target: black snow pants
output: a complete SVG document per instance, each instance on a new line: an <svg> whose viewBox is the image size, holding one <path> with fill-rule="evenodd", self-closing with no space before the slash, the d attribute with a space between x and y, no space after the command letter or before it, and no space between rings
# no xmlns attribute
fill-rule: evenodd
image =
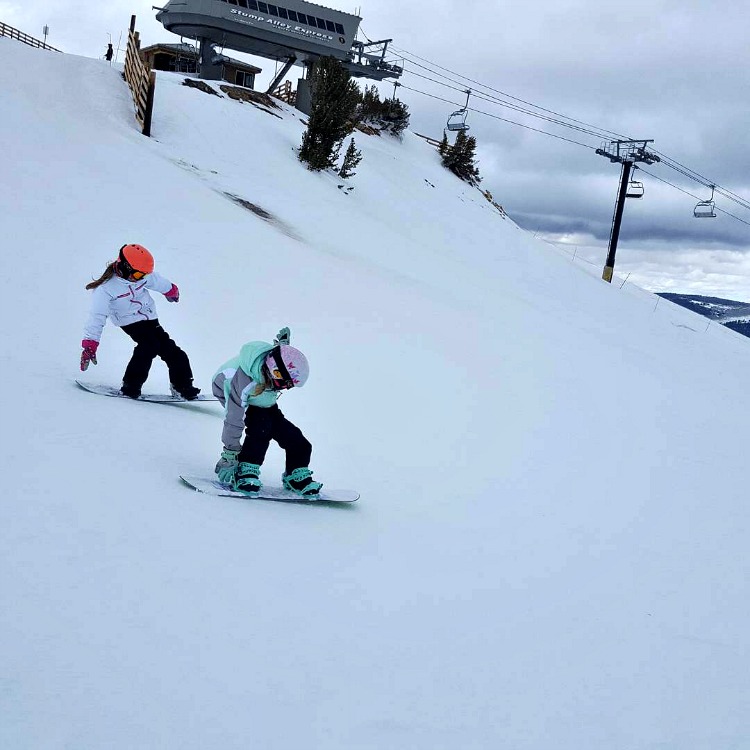
<svg viewBox="0 0 750 750"><path fill-rule="evenodd" d="M166 363L169 373L170 383L179 391L192 385L193 375L187 354L181 350L159 323L158 319L137 322L122 327L122 330L136 342L136 347L123 375L123 383L128 387L140 389L147 379L153 359L158 356Z"/></svg>
<svg viewBox="0 0 750 750"><path fill-rule="evenodd" d="M248 406L245 415L245 438L237 461L262 465L271 440L275 440L286 453L286 474L298 468L308 467L312 451L312 445L304 436L299 428L285 418L278 405L267 408Z"/></svg>

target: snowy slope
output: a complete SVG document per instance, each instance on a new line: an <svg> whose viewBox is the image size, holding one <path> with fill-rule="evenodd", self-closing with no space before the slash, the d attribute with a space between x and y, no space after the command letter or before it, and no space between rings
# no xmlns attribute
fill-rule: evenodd
<svg viewBox="0 0 750 750"><path fill-rule="evenodd" d="M364 157L347 195L334 175L308 173L294 156L304 127L291 108L277 114L182 86L180 76L159 73L152 140L139 136L120 74L101 61L43 52L0 38L0 216L4 293L1 492L0 747L97 749L436 749L581 750L750 748L746 452L750 348L743 337L633 287L606 284L500 216L480 195L444 171L433 148L408 132L403 142L356 135ZM363 494L357 506L333 509L213 498L188 491L175 480L179 473L210 472L220 450L221 412L217 405L155 405L98 398L73 387L89 294L82 288L126 242L140 242L154 251L158 270L181 286L178 306L157 299L162 323L190 355L200 385L247 340L270 337L284 324L312 362L308 386L283 396L282 409L313 440L315 476L329 486L354 487ZM126 336L109 326L88 380L117 383L132 348ZM266 222L223 194L240 195L276 218ZM284 464L272 447L263 476L273 482ZM156 362L148 385L166 388L165 368Z"/></svg>

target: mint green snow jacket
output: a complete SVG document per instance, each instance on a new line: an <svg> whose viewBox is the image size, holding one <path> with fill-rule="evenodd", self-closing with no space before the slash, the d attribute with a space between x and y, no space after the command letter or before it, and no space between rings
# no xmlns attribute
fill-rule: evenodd
<svg viewBox="0 0 750 750"><path fill-rule="evenodd" d="M222 365L213 377L212 391L225 408L225 415L222 438L225 449L240 451L243 430L245 412L248 406L268 408L276 404L280 393L267 387L262 371L262 366L267 355L274 348L274 344L262 341L253 341L245 344L241 349L239 354Z"/></svg>

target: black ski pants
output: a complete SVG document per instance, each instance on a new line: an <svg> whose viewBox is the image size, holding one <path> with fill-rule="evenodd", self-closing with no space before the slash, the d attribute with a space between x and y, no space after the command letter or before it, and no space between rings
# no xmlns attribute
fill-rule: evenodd
<svg viewBox="0 0 750 750"><path fill-rule="evenodd" d="M275 440L286 453L286 474L290 473L295 469L309 466L313 446L304 436L299 428L285 418L278 405L267 408L248 406L245 413L245 438L237 461L262 465L271 440Z"/></svg>
<svg viewBox="0 0 750 750"><path fill-rule="evenodd" d="M181 350L159 323L158 319L137 322L122 327L122 330L136 342L136 346L123 376L123 383L132 388L140 388L146 381L154 358L158 356L166 363L169 373L170 383L179 390L192 384L193 376L187 353Z"/></svg>

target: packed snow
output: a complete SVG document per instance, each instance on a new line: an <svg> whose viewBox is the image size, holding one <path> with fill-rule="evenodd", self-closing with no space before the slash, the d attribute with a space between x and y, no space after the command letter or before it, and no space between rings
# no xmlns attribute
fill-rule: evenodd
<svg viewBox="0 0 750 750"><path fill-rule="evenodd" d="M305 118L284 104L272 111L182 86L184 76L158 73L152 139L140 135L121 71L103 61L40 51L0 37L0 216L4 294L0 548L0 747L16 750L246 750L385 750L706 750L750 748L750 699L747 464L750 346L746 338L618 279L613 283L525 232L441 166L435 148L409 131L402 139L353 134L364 158L352 179L310 172L296 158ZM161 323L190 356L199 386L208 391L213 372L248 340L269 339L285 324L312 364L308 384L283 396L280 406L314 443L312 469L325 486L357 489L363 497L352 506L327 507L211 497L181 485L180 473L210 475L221 450L222 410L217 403L163 405L100 397L75 388L74 378L118 385L133 346L127 335L107 326L94 368L79 373L80 342L91 294L83 289L127 241L141 243L155 254L157 270L181 288L177 306L156 295ZM275 484L283 468L282 451L272 446L261 477ZM166 368L157 360L146 389L167 389ZM227 197L227 193L260 207L267 220Z"/></svg>

